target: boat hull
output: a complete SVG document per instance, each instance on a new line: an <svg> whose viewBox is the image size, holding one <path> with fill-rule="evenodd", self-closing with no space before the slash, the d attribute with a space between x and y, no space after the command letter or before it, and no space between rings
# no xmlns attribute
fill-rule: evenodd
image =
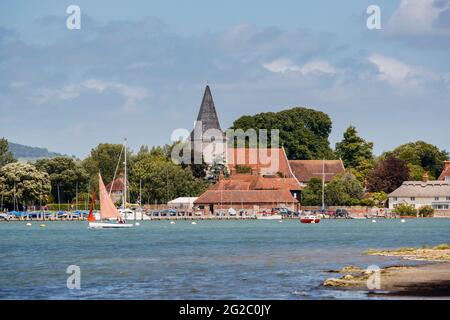
<svg viewBox="0 0 450 320"><path fill-rule="evenodd" d="M121 224L117 223L99 222L89 222L89 226L87 227L94 229L114 229L129 228L133 227L133 224Z"/></svg>
<svg viewBox="0 0 450 320"><path fill-rule="evenodd" d="M260 216L255 217L259 220L281 220L282 218L282 216L280 215L269 215L263 216L264 215Z"/></svg>
<svg viewBox="0 0 450 320"><path fill-rule="evenodd" d="M320 219L318 218L301 218L300 221L302 223L319 223L320 221Z"/></svg>

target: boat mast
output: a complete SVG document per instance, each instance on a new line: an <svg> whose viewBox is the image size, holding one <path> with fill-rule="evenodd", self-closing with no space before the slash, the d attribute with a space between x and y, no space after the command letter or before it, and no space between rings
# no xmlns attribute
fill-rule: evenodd
<svg viewBox="0 0 450 320"><path fill-rule="evenodd" d="M322 210L325 210L325 159L323 159L322 168Z"/></svg>
<svg viewBox="0 0 450 320"><path fill-rule="evenodd" d="M123 208L126 209L127 195L127 153L126 146L127 140L125 137L124 146L124 187L123 204Z"/></svg>

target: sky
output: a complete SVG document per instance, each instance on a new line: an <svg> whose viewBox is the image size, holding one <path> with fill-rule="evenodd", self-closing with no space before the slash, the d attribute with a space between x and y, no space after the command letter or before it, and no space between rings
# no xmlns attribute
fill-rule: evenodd
<svg viewBox="0 0 450 320"><path fill-rule="evenodd" d="M43 147L53 151L84 158L100 142L121 143L126 136L132 149L137 150L142 145L161 145L170 142L172 132L179 128L192 129L206 84L210 85L222 128L227 129L239 116L303 106L326 112L331 118L334 126L329 139L332 147L341 139L344 131L350 125L354 125L362 137L375 143L374 152L378 154L410 141L423 140L450 151L449 133L450 105L450 0L356 0L278 1L258 0L234 1L197 0L133 1L27 1L0 1L0 135L12 142ZM73 4L81 8L81 29L71 31L66 27L67 7ZM366 9L371 5L378 5L381 16L381 29L369 30L366 23L369 16Z"/></svg>

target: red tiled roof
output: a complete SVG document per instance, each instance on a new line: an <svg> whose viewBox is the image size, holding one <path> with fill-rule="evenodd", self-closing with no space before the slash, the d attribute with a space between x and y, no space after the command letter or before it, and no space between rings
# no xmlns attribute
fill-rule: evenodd
<svg viewBox="0 0 450 320"><path fill-rule="evenodd" d="M450 177L450 161L448 160L446 161L444 161L444 168L441 174L438 179L439 180L444 181L445 179L445 177Z"/></svg>
<svg viewBox="0 0 450 320"><path fill-rule="evenodd" d="M292 177L289 169L289 165L284 150L281 148L228 148L226 157L227 159L227 165L230 172L235 172L236 165L249 167L252 169L252 173L269 174L275 174L279 172L283 173L287 177Z"/></svg>
<svg viewBox="0 0 450 320"><path fill-rule="evenodd" d="M272 189L274 190L279 189L296 190L300 190L301 188L298 182L293 178L289 178L271 177L270 178L264 177L258 177L258 178L255 182L253 189L258 190L268 190Z"/></svg>
<svg viewBox="0 0 450 320"><path fill-rule="evenodd" d="M311 178L317 178L322 179L323 165L323 160L288 160L293 173L299 181L305 183L309 182ZM345 169L343 164L341 160L325 160L325 181L329 183L335 175L344 173Z"/></svg>
<svg viewBox="0 0 450 320"><path fill-rule="evenodd" d="M298 203L298 199L297 201L288 190L284 189L280 190L209 190L205 191L194 203L195 205L206 204L214 204L251 203L257 204L262 203Z"/></svg>
<svg viewBox="0 0 450 320"><path fill-rule="evenodd" d="M297 181L293 178L270 177L253 174L233 174L227 179L219 180L218 182L210 187L209 190L277 190L281 189L292 190L300 190L301 187Z"/></svg>
<svg viewBox="0 0 450 320"><path fill-rule="evenodd" d="M120 177L110 183L106 186L106 189L109 193L112 183L113 185L111 192L122 192L124 189L124 178L122 177Z"/></svg>

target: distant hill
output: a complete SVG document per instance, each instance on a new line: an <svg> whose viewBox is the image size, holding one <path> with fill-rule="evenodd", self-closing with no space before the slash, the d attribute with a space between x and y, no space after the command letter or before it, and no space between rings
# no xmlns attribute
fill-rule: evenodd
<svg viewBox="0 0 450 320"><path fill-rule="evenodd" d="M9 142L9 149L14 155L14 157L20 161L32 161L43 158L52 158L60 156L66 156L59 153L47 151L49 150L45 148L34 147L13 143Z"/></svg>

